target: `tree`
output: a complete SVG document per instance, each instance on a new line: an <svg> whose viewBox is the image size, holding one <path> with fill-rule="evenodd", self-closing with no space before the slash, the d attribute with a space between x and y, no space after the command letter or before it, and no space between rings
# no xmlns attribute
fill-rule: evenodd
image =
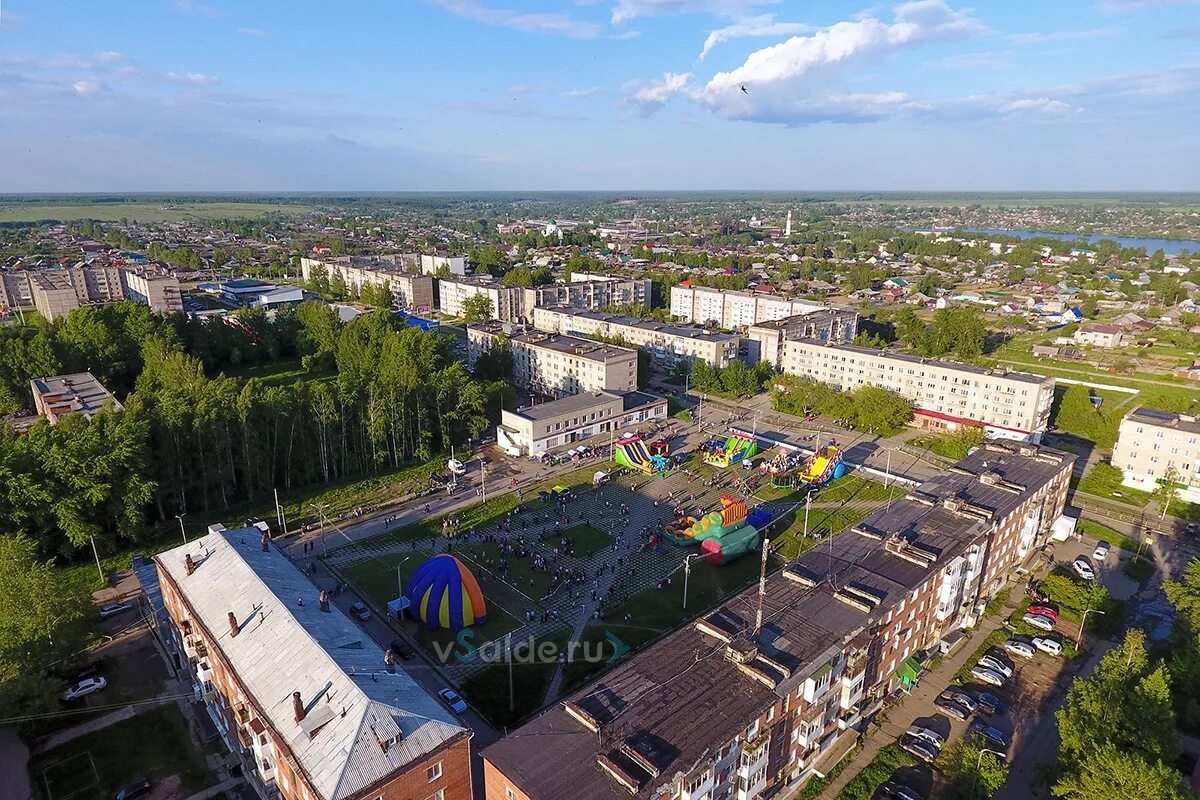
<svg viewBox="0 0 1200 800"><path fill-rule="evenodd" d="M485 321L494 318L494 305L490 297L485 294L477 293L465 299L462 304L464 321L469 324Z"/></svg>
<svg viewBox="0 0 1200 800"><path fill-rule="evenodd" d="M912 403L894 392L883 388L871 386L861 386L852 393L854 414L851 424L855 429L881 435L891 435L903 429L911 419L914 407Z"/></svg>
<svg viewBox="0 0 1200 800"><path fill-rule="evenodd" d="M973 800L986 800L994 795L1007 780L1008 763L997 756L992 751L964 738L949 744L942 750L938 760L946 777L951 781L958 797Z"/></svg>
<svg viewBox="0 0 1200 800"><path fill-rule="evenodd" d="M1164 519L1169 512L1169 508L1177 495L1179 479L1179 472L1175 467L1169 466L1166 470L1162 479L1156 487L1153 496L1160 509L1160 519Z"/></svg>
<svg viewBox="0 0 1200 800"><path fill-rule="evenodd" d="M513 355L507 344L497 344L482 353L476 358L473 371L476 379L489 382L494 381L507 382L511 380L513 364Z"/></svg>
<svg viewBox="0 0 1200 800"><path fill-rule="evenodd" d="M532 272L528 267L523 266L519 266L511 269L504 273L501 282L506 285L520 287L532 287L534 283Z"/></svg>
<svg viewBox="0 0 1200 800"><path fill-rule="evenodd" d="M1182 727L1192 731L1200 729L1200 696L1184 687L1200 686L1200 559L1194 558L1188 562L1180 581L1163 581L1163 590L1176 611L1176 619L1172 632L1172 654L1169 665L1176 684L1181 689L1175 693L1176 711Z"/></svg>
<svg viewBox="0 0 1200 800"><path fill-rule="evenodd" d="M1105 742L1083 756L1078 769L1067 774L1051 788L1055 796L1072 800L1131 800L1135 798L1154 798L1158 800L1191 800L1195 796L1186 789L1183 777L1177 770L1165 763L1145 758L1134 752L1123 751L1118 747Z"/></svg>

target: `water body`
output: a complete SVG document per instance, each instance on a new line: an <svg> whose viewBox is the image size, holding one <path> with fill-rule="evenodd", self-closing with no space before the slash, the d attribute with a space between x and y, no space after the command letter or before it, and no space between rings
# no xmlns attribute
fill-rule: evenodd
<svg viewBox="0 0 1200 800"><path fill-rule="evenodd" d="M1171 239L1097 235L1089 235L1054 232L977 228L964 228L966 232L1017 237L1023 239L1039 237L1070 241L1086 239L1091 245L1105 239L1115 240L1124 248L1144 248L1148 255L1161 248L1166 255L1178 255L1180 251L1186 249L1193 253L1200 251L1200 241Z"/></svg>

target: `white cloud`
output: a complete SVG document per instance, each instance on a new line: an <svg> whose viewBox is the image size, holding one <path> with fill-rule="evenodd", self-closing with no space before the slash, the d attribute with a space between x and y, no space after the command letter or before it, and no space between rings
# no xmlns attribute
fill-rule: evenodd
<svg viewBox="0 0 1200 800"><path fill-rule="evenodd" d="M1114 14L1138 12L1159 8L1188 5L1200 5L1200 0L1099 0L1098 7L1101 12Z"/></svg>
<svg viewBox="0 0 1200 800"><path fill-rule="evenodd" d="M689 14L706 14L734 18L746 16L756 7L772 4L779 0L616 0L611 16L612 24L619 24L642 17Z"/></svg>
<svg viewBox="0 0 1200 800"><path fill-rule="evenodd" d="M106 89L102 83L92 79L84 79L73 82L72 87L76 94L84 96L90 96Z"/></svg>
<svg viewBox="0 0 1200 800"><path fill-rule="evenodd" d="M1056 115L1074 112L1078 109L1066 102L1046 97L1024 98L1007 103L1002 109L1007 112L1035 112Z"/></svg>
<svg viewBox="0 0 1200 800"><path fill-rule="evenodd" d="M93 59L99 62L110 63L124 61L126 58L125 54L115 51L102 51L93 55Z"/></svg>
<svg viewBox="0 0 1200 800"><path fill-rule="evenodd" d="M774 14L766 14L740 20L724 27L713 30L706 39L699 59L703 60L712 48L723 42L741 38L768 37L791 35L813 31L815 26L799 23L776 21Z"/></svg>
<svg viewBox="0 0 1200 800"><path fill-rule="evenodd" d="M1011 53L1006 51L984 51L979 52L959 54L938 59L928 62L928 66L938 69L953 70L998 70L1015 68L1015 64L1011 59Z"/></svg>
<svg viewBox="0 0 1200 800"><path fill-rule="evenodd" d="M263 39L272 38L274 34L270 31L253 27L242 27L235 30L240 35L255 38Z"/></svg>
<svg viewBox="0 0 1200 800"><path fill-rule="evenodd" d="M626 94L625 103L639 115L649 115L663 106L676 94L691 86L694 76L690 73L673 73L667 72L657 79L628 82L623 88Z"/></svg>
<svg viewBox="0 0 1200 800"><path fill-rule="evenodd" d="M599 94L604 90L599 87L587 87L585 88L578 88L566 90L560 93L563 98L585 98L594 96Z"/></svg>
<svg viewBox="0 0 1200 800"><path fill-rule="evenodd" d="M491 26L503 27L530 33L558 35L574 38L595 38L602 33L601 25L577 19L561 13L520 12L512 9L487 7L474 0L426 0L457 16Z"/></svg>
<svg viewBox="0 0 1200 800"><path fill-rule="evenodd" d="M197 85L204 85L216 83L219 79L217 76L207 74L191 72L187 73L168 72L165 77L169 80L173 82Z"/></svg>
<svg viewBox="0 0 1200 800"><path fill-rule="evenodd" d="M1121 35L1122 31L1117 28L1096 28L1081 30L1070 30L1040 33L1036 32L1010 35L1009 40L1017 44L1035 44L1049 42L1083 40L1090 40L1104 38L1109 38Z"/></svg>

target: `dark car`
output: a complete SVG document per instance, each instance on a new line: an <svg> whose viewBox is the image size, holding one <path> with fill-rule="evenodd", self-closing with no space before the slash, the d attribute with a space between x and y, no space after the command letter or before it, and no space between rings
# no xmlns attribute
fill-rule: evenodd
<svg viewBox="0 0 1200 800"><path fill-rule="evenodd" d="M981 711L988 715L993 715L1001 713L1005 710L1006 704L998 697L988 692L980 692L975 695L976 701Z"/></svg>
<svg viewBox="0 0 1200 800"><path fill-rule="evenodd" d="M942 697L937 697L934 702L935 706L950 715L960 720L965 720L970 717L971 713L970 709L955 700Z"/></svg>
<svg viewBox="0 0 1200 800"><path fill-rule="evenodd" d="M914 737L904 736L898 745L904 750L921 760L930 763L936 760L939 754L938 748L927 740Z"/></svg>
<svg viewBox="0 0 1200 800"><path fill-rule="evenodd" d="M113 796L113 800L133 800L149 793L152 787L152 785L149 779L141 779L121 787Z"/></svg>
<svg viewBox="0 0 1200 800"><path fill-rule="evenodd" d="M972 722L970 726L971 733L981 740L984 745L989 745L1005 751L1009 745L1009 737L997 728L988 725L986 721L978 719Z"/></svg>
<svg viewBox="0 0 1200 800"><path fill-rule="evenodd" d="M886 797L886 800L923 800L922 795L912 788L892 781L888 781L880 788L880 794L881 800Z"/></svg>
<svg viewBox="0 0 1200 800"><path fill-rule="evenodd" d="M400 639L396 639L391 642L390 648L396 656L404 660L412 659L417 654L407 643Z"/></svg>
<svg viewBox="0 0 1200 800"><path fill-rule="evenodd" d="M351 615L364 622L369 621L372 617L371 613L364 603L359 602L352 605L349 610Z"/></svg>

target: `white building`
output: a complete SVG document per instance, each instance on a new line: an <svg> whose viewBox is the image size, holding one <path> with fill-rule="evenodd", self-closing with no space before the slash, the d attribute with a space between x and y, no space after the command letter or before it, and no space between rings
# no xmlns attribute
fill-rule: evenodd
<svg viewBox="0 0 1200 800"><path fill-rule="evenodd" d="M738 358L741 337L730 334L708 332L700 328L686 327L630 317L568 308L547 307L534 309L534 326L540 330L556 333L589 336L598 334L607 337L620 337L630 345L642 348L656 361L668 366L678 362L702 360L717 368L723 368Z"/></svg>
<svg viewBox="0 0 1200 800"><path fill-rule="evenodd" d="M777 320L770 320L750 325L747 330L748 346L748 361L752 364L765 361L775 369L782 369L785 342L795 339L809 339L823 342L850 343L857 334L858 312L850 307L832 306L824 308L807 310L801 314Z"/></svg>
<svg viewBox="0 0 1200 800"><path fill-rule="evenodd" d="M1123 471L1125 486L1153 492L1169 470L1174 470L1177 480L1182 486L1180 495L1190 502L1200 502L1200 423L1195 416L1178 414L1139 407L1124 417L1120 426L1118 439L1114 447L1111 464Z"/></svg>
<svg viewBox="0 0 1200 800"><path fill-rule="evenodd" d="M585 392L613 391L617 392L634 391L637 387L637 351L584 339L535 331L528 332L509 324L494 321L467 326L468 364L473 369L477 357L497 346L507 346L513 355L512 382L532 392L560 397Z"/></svg>
<svg viewBox="0 0 1200 800"><path fill-rule="evenodd" d="M571 307L593 311L619 305L640 305L648 310L652 283L649 279L625 279L573 280L568 283L557 283L528 288L509 286L490 278L477 277L454 280L445 279L439 280L439 300L441 313L453 316L463 316L463 302L474 294L484 294L492 301L494 318L505 322L528 323L532 321L534 309L543 306Z"/></svg>
<svg viewBox="0 0 1200 800"><path fill-rule="evenodd" d="M420 258L420 266L422 274L433 275L445 266L453 274L459 276L466 276L467 262L465 256L450 256L428 255L422 254Z"/></svg>
<svg viewBox="0 0 1200 800"><path fill-rule="evenodd" d="M1049 421L1055 381L1053 377L979 367L848 345L825 344L815 340L792 340L784 344L783 371L793 375L809 377L847 392L863 386L874 386L890 390L914 403L914 423L927 428L955 431L964 426L982 427L993 437L1039 441Z"/></svg>
<svg viewBox="0 0 1200 800"><path fill-rule="evenodd" d="M587 392L513 411L504 410L497 431L497 444L511 454L521 456L538 456L559 447L565 447L597 435L615 434L622 429L634 427L646 421L667 418L667 402L664 398L640 392Z"/></svg>
<svg viewBox="0 0 1200 800"><path fill-rule="evenodd" d="M400 255L369 257L352 256L312 258L301 257L302 278L310 282L317 271L323 269L329 279L340 278L351 292L360 292L363 287L369 285L386 287L390 291L395 307L423 311L431 310L434 305L434 280L431 276L417 274L418 264L417 255Z"/></svg>
<svg viewBox="0 0 1200 800"><path fill-rule="evenodd" d="M714 324L725 329L744 328L758 323L825 311L832 307L817 301L751 292L677 285L672 287L670 308L671 314L683 321L701 324Z"/></svg>

